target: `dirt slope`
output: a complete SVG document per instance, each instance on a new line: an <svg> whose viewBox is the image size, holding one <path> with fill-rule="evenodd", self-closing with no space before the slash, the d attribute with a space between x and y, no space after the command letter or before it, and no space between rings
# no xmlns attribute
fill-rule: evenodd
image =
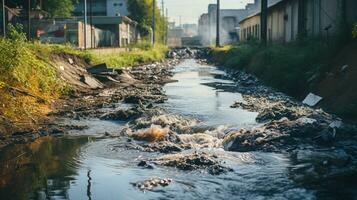
<svg viewBox="0 0 357 200"><path fill-rule="evenodd" d="M315 90L315 92L324 98L320 105L334 112L350 119L357 120L357 41L353 41L344 48L336 57L331 64L330 69L331 69L318 84Z"/></svg>

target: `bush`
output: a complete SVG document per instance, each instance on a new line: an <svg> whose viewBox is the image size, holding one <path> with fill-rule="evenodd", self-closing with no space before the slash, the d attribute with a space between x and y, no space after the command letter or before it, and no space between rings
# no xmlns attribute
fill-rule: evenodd
<svg viewBox="0 0 357 200"><path fill-rule="evenodd" d="M309 87L308 80L313 76L326 69L325 67L329 56L333 52L331 46L324 42L319 40L308 39L302 40L287 44L272 44L265 47L260 46L257 42L253 41L248 43L239 44L234 46L217 49L212 49L212 57L213 61L223 64L226 66L246 70L256 75L266 83L271 86L293 95L299 95Z"/></svg>
<svg viewBox="0 0 357 200"><path fill-rule="evenodd" d="M65 85L58 79L55 68L53 67L47 62L39 57L36 52L26 41L25 35L16 30L22 28L19 26L14 27L10 24L9 29L8 39L0 38L0 90L1 94L0 99L0 115L11 121L27 121L45 110L39 107L39 99L48 101L59 96ZM14 91L14 87L16 89L32 95L25 95L21 93ZM31 97L36 96L37 98Z"/></svg>

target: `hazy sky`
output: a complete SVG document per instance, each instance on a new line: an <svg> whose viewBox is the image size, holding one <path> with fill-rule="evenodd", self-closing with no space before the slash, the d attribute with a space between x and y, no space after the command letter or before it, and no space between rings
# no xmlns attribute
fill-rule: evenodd
<svg viewBox="0 0 357 200"><path fill-rule="evenodd" d="M217 2L217 0L164 0L165 6L167 9L168 7L170 21L175 21L179 24L179 19L181 15L182 23L197 23L200 15L207 12L208 6L208 4ZM221 8L224 9L233 9L244 8L244 6L248 3L253 2L253 0L221 0ZM157 2L160 3L160 7L161 5L161 1L163 0L157 0Z"/></svg>

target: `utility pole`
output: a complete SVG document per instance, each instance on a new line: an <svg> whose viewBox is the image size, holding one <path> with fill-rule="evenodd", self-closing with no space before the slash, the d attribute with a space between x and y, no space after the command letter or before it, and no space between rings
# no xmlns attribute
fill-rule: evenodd
<svg viewBox="0 0 357 200"><path fill-rule="evenodd" d="M153 23L152 21L153 36L153 44L157 43L156 42L156 18L155 14L156 8L156 0L153 0L153 17L152 19Z"/></svg>
<svg viewBox="0 0 357 200"><path fill-rule="evenodd" d="M5 0L2 0L2 18L3 22L2 27L3 25L3 37L6 37L6 17L5 4Z"/></svg>
<svg viewBox="0 0 357 200"><path fill-rule="evenodd" d="M267 0L262 0L261 3L261 43L264 45L268 44L267 43L267 27L268 5Z"/></svg>
<svg viewBox="0 0 357 200"><path fill-rule="evenodd" d="M87 49L87 26L86 28L87 24L87 0L84 0L84 49Z"/></svg>
<svg viewBox="0 0 357 200"><path fill-rule="evenodd" d="M28 0L28 24L27 37L29 42L31 38L31 16L30 17L31 11L31 0Z"/></svg>
<svg viewBox="0 0 357 200"><path fill-rule="evenodd" d="M164 20L163 32L162 39L162 43L165 44L165 35L166 27L165 29L166 23L165 16L164 1L165 0L162 0L161 4L162 3L161 7L162 5L162 17Z"/></svg>
<svg viewBox="0 0 357 200"><path fill-rule="evenodd" d="M90 0L90 12L89 10L90 14L90 22L91 36L91 40L90 38L91 44L91 48L95 47L94 46L93 39L94 32L93 27L93 17L92 4L93 0Z"/></svg>
<svg viewBox="0 0 357 200"><path fill-rule="evenodd" d="M168 14L168 10L166 7L166 19L165 17L166 21L166 30L165 35L166 33L165 41L166 46L168 42L168 38L169 26L169 19Z"/></svg>
<svg viewBox="0 0 357 200"><path fill-rule="evenodd" d="M217 0L217 9L216 13L217 11L216 24L216 47L220 47L221 46L220 43L220 0Z"/></svg>

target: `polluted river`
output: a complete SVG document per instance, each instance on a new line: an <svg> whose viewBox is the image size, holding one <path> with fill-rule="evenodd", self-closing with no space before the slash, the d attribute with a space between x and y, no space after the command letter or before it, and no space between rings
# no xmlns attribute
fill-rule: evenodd
<svg viewBox="0 0 357 200"><path fill-rule="evenodd" d="M121 80L128 85L119 87L113 86L91 93L79 96L67 104L62 106L62 110L53 115L60 127L51 127L43 136L28 143L11 145L0 151L0 199L260 199L356 199L356 163L355 158L356 144L345 139L349 135L351 127L331 127L331 124L338 124L338 119L318 109L310 108L283 94L263 85L253 76L240 72L234 72L206 64L196 59L181 60L171 61L147 77L139 72L154 66L138 67L122 73ZM333 134L338 128L344 137L338 138Z"/></svg>

